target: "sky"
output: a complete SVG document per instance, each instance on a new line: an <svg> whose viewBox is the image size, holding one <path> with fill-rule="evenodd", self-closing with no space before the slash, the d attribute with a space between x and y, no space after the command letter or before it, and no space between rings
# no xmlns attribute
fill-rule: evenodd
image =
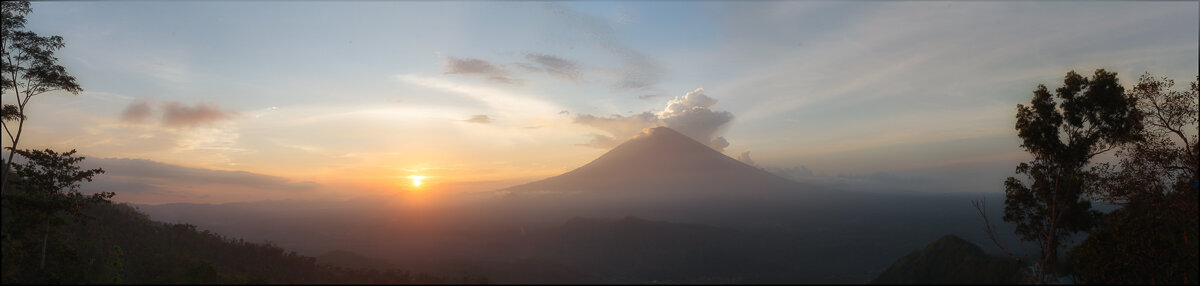
<svg viewBox="0 0 1200 286"><path fill-rule="evenodd" d="M86 191L117 191L116 201L140 203L196 202L211 203L273 199L340 198L394 192L450 192L497 189L556 175L581 166L648 126L669 126L730 156L783 175L863 188L942 192L999 192L1016 163L1027 159L1014 130L1016 104L1028 103L1037 84L1058 87L1067 70L1089 75L1098 67L1117 72L1127 87L1145 72L1170 77L1185 86L1200 73L1200 5L1196 2L994 2L652 1L580 2L266 1L82 1L33 3L26 28L43 35L62 35L67 45L56 54L85 91L79 94L43 94L31 102L20 148L77 149L90 165L107 169Z"/></svg>

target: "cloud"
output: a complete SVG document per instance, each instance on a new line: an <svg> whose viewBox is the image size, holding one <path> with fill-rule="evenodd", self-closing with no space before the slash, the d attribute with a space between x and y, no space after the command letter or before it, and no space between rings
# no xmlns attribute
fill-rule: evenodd
<svg viewBox="0 0 1200 286"><path fill-rule="evenodd" d="M443 73L444 75L463 74L485 74L506 73L488 62L483 60L469 58L463 59L451 57L448 57L444 64L449 71Z"/></svg>
<svg viewBox="0 0 1200 286"><path fill-rule="evenodd" d="M663 96L663 94L645 94L641 95L638 95L637 98L643 100L648 100L659 97Z"/></svg>
<svg viewBox="0 0 1200 286"><path fill-rule="evenodd" d="M173 128L180 127L193 127L211 123L217 121L233 118L236 113L223 111L215 104L208 102L198 102L193 106L188 106L177 101L163 103L162 108L164 111L162 125Z"/></svg>
<svg viewBox="0 0 1200 286"><path fill-rule="evenodd" d="M687 93L682 97L677 97L669 102L663 113L663 117L671 117L680 115L694 108L701 108L706 109L716 104L717 100L714 99L705 95L702 88L697 88L697 89Z"/></svg>
<svg viewBox="0 0 1200 286"><path fill-rule="evenodd" d="M731 144L723 137L716 137L709 141L708 145L716 150L721 151L725 150L723 149L727 147Z"/></svg>
<svg viewBox="0 0 1200 286"><path fill-rule="evenodd" d="M579 146L591 147L600 148L611 148L621 143L621 141L613 137L605 135L599 134L590 134L591 139L586 143L576 144Z"/></svg>
<svg viewBox="0 0 1200 286"><path fill-rule="evenodd" d="M461 75L478 76L494 82L509 84L523 84L524 80L513 77L514 73L510 70L515 66L516 71L524 73L545 73L552 76L575 82L579 81L583 75L577 63L557 56L535 53L526 53L523 58L529 62L517 62L497 65L485 60L472 58L462 58L448 57L443 63L447 70L443 75Z"/></svg>
<svg viewBox="0 0 1200 286"><path fill-rule="evenodd" d="M750 151L745 151L741 153L740 153L737 159L742 162L748 165L752 166L756 166L755 162L751 159L750 155Z"/></svg>
<svg viewBox="0 0 1200 286"><path fill-rule="evenodd" d="M462 58L448 57L443 64L448 70L442 75L471 75L483 77L491 81L509 84L520 84L521 80L508 77L512 74L504 69L496 66L485 60L470 58Z"/></svg>
<svg viewBox="0 0 1200 286"><path fill-rule="evenodd" d="M717 100L707 96L702 88L698 88L680 97L676 97L668 102L666 108L658 114L646 112L629 116L613 115L602 117L586 114L579 114L574 119L574 123L589 126L607 132L612 141L598 139L594 136L591 142L580 145L604 148L608 148L620 143L618 139L628 138L638 134L642 129L657 126L667 126L695 140L705 144L718 151L723 151L730 143L723 137L719 135L734 117L731 113L724 111L714 111L709 109L716 104Z"/></svg>
<svg viewBox="0 0 1200 286"><path fill-rule="evenodd" d="M681 97L677 97L671 100L659 116L665 125L700 142L705 143L721 152L729 144L725 138L717 136L734 117L731 112L721 111L714 111L709 108L716 104L717 100L707 96L702 88L697 88Z"/></svg>
<svg viewBox="0 0 1200 286"><path fill-rule="evenodd" d="M542 54L526 54L525 58L537 64L542 68L537 70L543 70L548 74L555 76L561 77L568 80L574 81L578 81L581 75L578 65L574 62L555 56Z"/></svg>
<svg viewBox="0 0 1200 286"><path fill-rule="evenodd" d="M614 69L618 71L618 79L610 87L614 90L644 90L651 89L660 81L665 69L653 58L624 44L617 40L615 30L606 19L580 12L558 5L545 5L549 13L563 23L562 27L573 30L567 35L580 35L587 36L589 40L603 51L614 57L619 65Z"/></svg>
<svg viewBox="0 0 1200 286"><path fill-rule="evenodd" d="M432 77L413 74L399 74L394 78L405 83L427 88L460 94L473 98L491 107L491 113L495 113L504 118L522 118L539 115L552 114L563 109L553 103L524 94L516 93L511 93L503 89L461 83L442 77Z"/></svg>
<svg viewBox="0 0 1200 286"><path fill-rule="evenodd" d="M173 187L234 186L254 189L300 191L314 189L322 185L309 181L300 182L285 178L242 171L229 171L187 167L142 159L112 158L90 158L82 162L85 168L101 167L106 173L97 177L95 184L88 184L90 189L102 191L131 192L168 192Z"/></svg>
<svg viewBox="0 0 1200 286"><path fill-rule="evenodd" d="M609 47L617 55L622 59L623 65L621 68L623 74L619 80L611 86L613 90L645 90L650 89L659 82L661 81L661 76L665 70L655 63L653 59L641 53L622 46Z"/></svg>
<svg viewBox="0 0 1200 286"><path fill-rule="evenodd" d="M574 123L594 127L615 135L623 136L627 135L631 137L640 133L645 128L655 126L659 124L658 116L650 112L645 112L634 115L626 116L615 114L606 117L600 117L588 114L579 114L574 119Z"/></svg>
<svg viewBox="0 0 1200 286"><path fill-rule="evenodd" d="M138 124L147 123L160 108L162 113L160 124L168 128L194 127L218 121L234 118L239 113L231 111L224 111L215 104L208 102L198 102L191 106L177 101L166 102L156 107L153 100L141 98L133 101L121 112L120 121L125 123ZM278 108L272 106L271 111Z"/></svg>
<svg viewBox="0 0 1200 286"><path fill-rule="evenodd" d="M151 101L147 99L137 99L130 103L130 105L125 108L120 117L121 121L127 123L133 123L137 124L144 123L151 114L152 110Z"/></svg>
<svg viewBox="0 0 1200 286"><path fill-rule="evenodd" d="M474 115L470 118L463 121L474 123L477 123L486 124L490 123L494 120L487 115Z"/></svg>

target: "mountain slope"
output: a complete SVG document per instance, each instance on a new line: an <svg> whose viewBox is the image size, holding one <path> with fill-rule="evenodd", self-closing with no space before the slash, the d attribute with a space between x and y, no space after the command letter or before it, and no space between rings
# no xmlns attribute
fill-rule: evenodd
<svg viewBox="0 0 1200 286"><path fill-rule="evenodd" d="M572 171L550 178L504 189L515 193L530 192L607 192L611 193L638 192L716 192L720 193L766 191L779 191L800 188L800 184L743 163L714 150L709 147L667 127L658 127L646 130L641 134L625 142L589 163Z"/></svg>

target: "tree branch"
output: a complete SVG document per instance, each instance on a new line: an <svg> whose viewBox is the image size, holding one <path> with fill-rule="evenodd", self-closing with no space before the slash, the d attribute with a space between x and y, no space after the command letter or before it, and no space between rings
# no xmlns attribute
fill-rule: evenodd
<svg viewBox="0 0 1200 286"><path fill-rule="evenodd" d="M990 223L990 221L986 214L986 198L980 200L982 201L973 200L972 204L977 210L979 212L985 223L986 231L989 237L994 243L998 247L1006 254L1018 262L1021 262L1021 259L1006 248L999 242L995 231L993 227Z"/></svg>

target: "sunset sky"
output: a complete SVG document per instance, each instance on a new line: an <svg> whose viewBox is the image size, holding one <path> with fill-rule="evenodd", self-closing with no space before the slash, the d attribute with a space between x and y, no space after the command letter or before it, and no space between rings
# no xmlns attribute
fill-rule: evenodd
<svg viewBox="0 0 1200 286"><path fill-rule="evenodd" d="M1128 87L1144 72L1176 79L1180 89L1200 74L1200 5L1196 2L930 2L708 1L686 2L545 2L235 1L127 2L33 2L27 28L42 35L62 35L67 43L57 56L86 91L78 95L48 94L33 98L20 148L75 149L108 172L84 189L118 192L114 200L139 203L244 201L270 199L342 198L390 192L447 192L497 189L559 174L582 165L646 127L666 125L738 159L745 151L758 167L787 169L818 180L897 186L937 192L999 192L1016 163L1027 158L1013 129L1016 104L1027 103L1039 82L1056 89L1069 69L1090 76L1097 67L1115 71ZM420 187L412 185L412 176L424 176Z"/></svg>

